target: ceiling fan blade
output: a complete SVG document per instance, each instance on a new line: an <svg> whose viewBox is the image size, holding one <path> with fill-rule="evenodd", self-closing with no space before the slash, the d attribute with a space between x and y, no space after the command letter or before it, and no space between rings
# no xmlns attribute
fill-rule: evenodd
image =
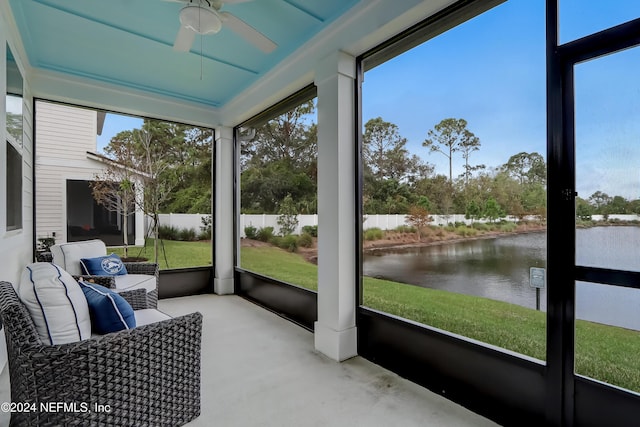
<svg viewBox="0 0 640 427"><path fill-rule="evenodd" d="M241 36L264 52L269 53L273 51L278 45L245 22L228 12L220 12L224 22L224 25L228 26L234 32Z"/></svg>
<svg viewBox="0 0 640 427"><path fill-rule="evenodd" d="M174 50L183 52L187 52L190 50L193 43L195 39L195 32L189 28L184 26L181 26L174 43L173 48Z"/></svg>

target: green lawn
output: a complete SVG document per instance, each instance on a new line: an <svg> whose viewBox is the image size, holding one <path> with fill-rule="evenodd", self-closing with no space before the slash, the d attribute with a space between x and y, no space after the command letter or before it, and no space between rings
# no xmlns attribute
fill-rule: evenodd
<svg viewBox="0 0 640 427"><path fill-rule="evenodd" d="M418 287L369 277L364 277L363 301L365 306L465 336L539 359L544 360L546 349L546 313L511 304L484 298ZM578 320L576 326L576 372L583 375L636 391L640 390L640 332ZM317 266L307 262L299 255L271 247L244 247L241 251L241 266L245 269L313 290L317 290Z"/></svg>
<svg viewBox="0 0 640 427"><path fill-rule="evenodd" d="M168 269L203 266L207 266L212 264L212 247L210 242L190 242L180 241L162 240L159 244L159 251L158 260L160 269ZM128 252L128 257L144 257L154 262L153 239L147 239L145 247L129 247ZM121 256L123 255L123 250L115 247L112 251ZM164 245L164 253L162 248Z"/></svg>

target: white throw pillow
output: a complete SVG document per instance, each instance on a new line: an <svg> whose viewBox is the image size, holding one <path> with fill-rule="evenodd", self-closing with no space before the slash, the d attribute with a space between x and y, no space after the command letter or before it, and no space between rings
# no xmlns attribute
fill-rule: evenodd
<svg viewBox="0 0 640 427"><path fill-rule="evenodd" d="M27 265L16 290L19 297L30 313L42 342L46 344L62 344L74 342L90 338L91 334L90 316L87 301L79 285L70 274L55 264L41 262Z"/></svg>

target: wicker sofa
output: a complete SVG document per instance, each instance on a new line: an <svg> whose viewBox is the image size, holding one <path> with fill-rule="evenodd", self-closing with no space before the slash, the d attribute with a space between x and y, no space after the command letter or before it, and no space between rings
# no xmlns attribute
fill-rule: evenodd
<svg viewBox="0 0 640 427"><path fill-rule="evenodd" d="M66 344L54 345L43 344L37 333L32 318L10 283L0 281L0 316L4 325L7 346L12 402L30 403L29 410L12 413L11 425L26 426L43 426L54 425L173 426L182 425L192 420L200 414L200 365L202 314L195 313ZM143 289L119 293L137 310L147 308L147 298ZM53 410L43 410L42 405L53 405ZM61 410L58 401L69 406Z"/></svg>

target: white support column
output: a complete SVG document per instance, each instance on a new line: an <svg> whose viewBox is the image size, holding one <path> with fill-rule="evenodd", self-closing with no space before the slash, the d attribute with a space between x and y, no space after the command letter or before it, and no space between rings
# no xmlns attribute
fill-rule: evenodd
<svg viewBox="0 0 640 427"><path fill-rule="evenodd" d="M233 167L234 163L233 148L233 129L229 127L216 127L215 132L215 172L214 182L215 190L214 237L215 252L214 269L214 292L219 295L230 294L234 293L234 225L233 199L234 181Z"/></svg>
<svg viewBox="0 0 640 427"><path fill-rule="evenodd" d="M342 361L357 355L356 310L355 294L356 280L355 204L355 125L354 110L355 58L343 52L336 52L320 61L316 70L318 125L318 319L315 325L315 348L332 359Z"/></svg>

